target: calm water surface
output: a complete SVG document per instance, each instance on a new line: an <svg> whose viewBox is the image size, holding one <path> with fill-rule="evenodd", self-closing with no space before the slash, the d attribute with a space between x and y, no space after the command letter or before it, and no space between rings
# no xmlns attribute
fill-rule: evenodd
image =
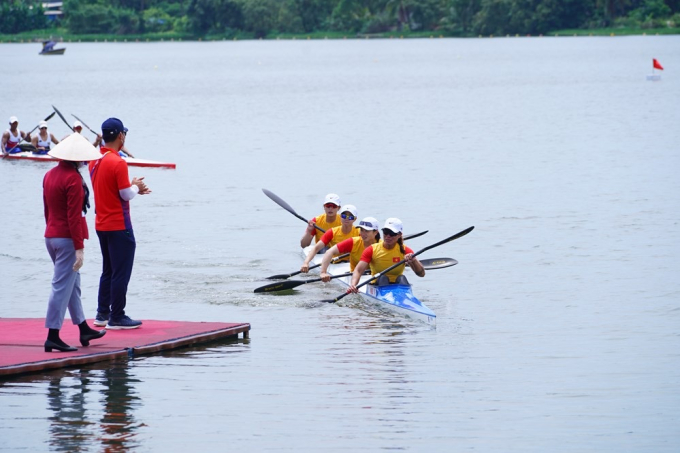
<svg viewBox="0 0 680 453"><path fill-rule="evenodd" d="M56 106L70 119L73 112L94 128L110 115L121 118L129 129L127 146L139 157L177 162L177 170L131 169L132 176L144 176L153 192L130 203L138 246L127 309L134 318L252 323L251 338L124 361L0 380L0 450L235 451L555 451L678 452L680 446L680 287L678 282L680 169L680 37L470 39L107 44L68 44L64 57L39 58L39 44L0 45L3 97L0 118L17 115L23 130L30 130ZM474 224L474 233L422 255L456 258L461 264L412 279L417 295L439 315L436 330L345 297L337 306L317 302L340 291L333 285L306 285L287 295L253 295L269 275L297 270L301 260L297 243L305 225L262 195L261 188L272 190L307 218L320 213L323 194L337 192L363 216L402 218L407 232L430 231L410 244L416 251ZM52 267L44 247L41 181L50 164L1 161L3 201L0 205L0 317L44 317ZM86 264L82 270L83 304L94 316L100 261L97 239L86 242ZM660 82L646 82L653 57L666 67ZM49 126L58 138L66 135L66 127L55 117Z"/></svg>

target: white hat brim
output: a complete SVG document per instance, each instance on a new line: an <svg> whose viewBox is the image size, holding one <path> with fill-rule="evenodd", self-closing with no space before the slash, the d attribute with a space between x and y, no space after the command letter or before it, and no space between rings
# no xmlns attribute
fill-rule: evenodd
<svg viewBox="0 0 680 453"><path fill-rule="evenodd" d="M55 147L48 152L49 155L58 159L77 162L86 161L90 161L100 159L102 155L85 137L78 133L73 133L65 139L57 144Z"/></svg>

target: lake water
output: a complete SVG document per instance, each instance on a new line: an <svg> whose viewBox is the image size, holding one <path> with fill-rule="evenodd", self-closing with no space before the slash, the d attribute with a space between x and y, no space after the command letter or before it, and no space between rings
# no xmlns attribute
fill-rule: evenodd
<svg viewBox="0 0 680 453"><path fill-rule="evenodd" d="M177 170L131 168L131 176L144 176L153 194L133 199L130 210L139 247L128 295L128 312L133 318L252 323L251 338L123 361L0 380L0 451L119 451L291 451L676 452L680 450L680 177L680 36L627 37L214 42L194 43L67 43L64 57L39 57L40 44L0 44L3 96L0 118L18 115L21 129L29 130L55 106L72 121L74 113L95 129L109 116L121 118L130 130L126 146L138 157L177 162ZM305 285L288 295L255 295L268 275L298 270L301 260L298 242L305 225L262 194L262 187L273 191L307 218L320 213L324 194L335 191L363 216L402 218L406 234L430 230L409 244L417 251L474 224L472 234L422 254L423 258L452 257L460 264L411 279L416 294L438 314L436 329L345 297L337 306L317 302L341 292L335 285ZM44 317L53 269L44 246L41 181L50 164L2 160L0 170L3 200L0 206L0 316ZM94 317L101 260L96 237L86 243L86 262L81 271L85 312ZM666 66L660 82L648 82L653 57ZM66 126L55 116L49 126L59 139L67 134Z"/></svg>

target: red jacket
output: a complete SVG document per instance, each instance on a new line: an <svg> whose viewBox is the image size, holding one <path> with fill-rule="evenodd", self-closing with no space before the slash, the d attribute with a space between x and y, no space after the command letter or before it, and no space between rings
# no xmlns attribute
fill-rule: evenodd
<svg viewBox="0 0 680 453"><path fill-rule="evenodd" d="M75 250L84 249L84 239L89 239L87 224L82 210L84 197L83 180L71 162L61 160L58 165L46 173L43 182L43 190L44 212L46 223L45 238L72 238Z"/></svg>

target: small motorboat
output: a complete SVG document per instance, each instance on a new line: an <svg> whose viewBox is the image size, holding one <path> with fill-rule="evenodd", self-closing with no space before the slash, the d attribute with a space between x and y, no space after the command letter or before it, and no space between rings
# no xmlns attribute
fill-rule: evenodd
<svg viewBox="0 0 680 453"><path fill-rule="evenodd" d="M43 47L40 53L38 54L43 55L63 55L66 49L64 48L60 48L56 49L53 47L57 44L55 42L50 40L51 41L44 41L43 43Z"/></svg>

